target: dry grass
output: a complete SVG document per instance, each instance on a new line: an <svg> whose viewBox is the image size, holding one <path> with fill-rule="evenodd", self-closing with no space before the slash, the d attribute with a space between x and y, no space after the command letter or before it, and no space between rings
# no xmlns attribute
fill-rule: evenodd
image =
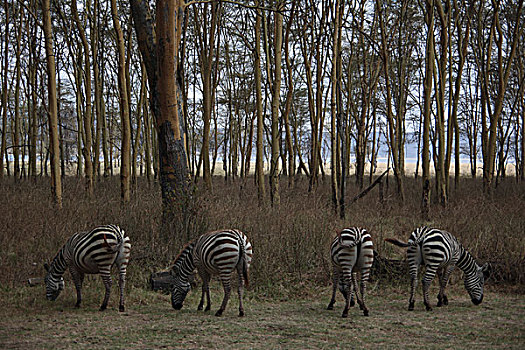
<svg viewBox="0 0 525 350"><path fill-rule="evenodd" d="M11 305L0 312L0 348L146 348L279 349L388 348L521 349L525 343L525 302L522 297L487 291L484 303L478 306L472 305L467 295L460 285L452 286L449 295L452 299L447 307L437 308L432 312L425 312L419 296L415 312L406 311L408 289L372 288L368 298L371 315L365 318L357 308L351 309L347 319L341 318L342 302L340 294L334 311L326 311L330 288L315 287L316 297L309 295L303 298L272 300L259 298L254 291L248 292L245 299L246 317L237 317L237 299L232 298L222 318L212 316L222 297L218 283L214 283L212 291L212 312L196 311L199 292L190 293L183 309L177 312L170 307L169 296L132 288L129 292L128 308L125 313L118 313L116 300L111 301L109 309L102 313L97 310L103 288L90 288L85 305L80 309L74 309L74 291L72 286L54 303L44 300L26 287L18 290L19 305Z"/></svg>
<svg viewBox="0 0 525 350"><path fill-rule="evenodd" d="M393 193L395 185L392 179L383 204L379 202L376 190L348 208L347 220L340 220L331 212L329 183L321 184L313 193L307 193L307 179L298 179L295 188L288 188L285 177L281 181L281 205L275 209L268 205L259 206L252 178L227 184L217 176L212 193L197 193L195 236L207 230L236 227L248 234L254 246L254 259L250 274L252 288L248 291L246 305L249 316L244 320L237 319L235 293L223 320L194 312L199 292L190 293L189 307L179 314L171 310L166 296L146 291L149 274L168 266L187 238L177 231L164 238L159 232L161 200L159 187L140 178L130 204L120 205L118 178L103 179L97 183L94 198L86 198L82 183L74 178L66 178L64 184L64 209L57 212L50 201L48 180L40 178L36 184L25 182L14 184L10 178L0 185L0 267L0 305L4 313L17 315L0 322L0 347L161 347L233 347L312 348L340 346L337 342L344 338L349 347L388 345L401 347L433 344L439 348L443 341L451 347L467 347L470 341L478 347L520 347L523 343L523 298L513 293L525 293L525 188L509 179L497 188L492 199L484 198L481 181L462 179L458 190L453 190L449 206L445 209L435 204L431 207L432 222L424 223L419 218L420 184L407 178L406 202L401 206ZM356 309L350 314L351 320L341 320L338 313L323 311L329 298L330 272L328 245L337 230L349 225L367 227L382 258L403 258L403 251L384 243L383 238L392 236L406 240L411 230L423 224L429 224L453 232L478 260L494 263L495 273L488 283L489 293L480 309L470 305L457 271L453 276L451 288L456 301L446 309L425 313L420 310L411 315L405 311L408 294L407 276L373 274L370 302L372 317L364 319ZM85 304L81 310L74 310L74 287L66 273L66 290L55 304L45 301L43 287L26 288L27 278L43 276L42 262L51 260L59 248L72 233L106 223L118 224L128 232L132 240L132 258L128 272L128 312L122 316L114 310L118 297L114 287L109 313L101 314L96 311L102 299L102 284L98 278L87 280ZM358 191L350 184L347 197L352 198ZM222 292L214 291L214 305L218 305ZM435 324L440 325L437 332L431 333Z"/></svg>

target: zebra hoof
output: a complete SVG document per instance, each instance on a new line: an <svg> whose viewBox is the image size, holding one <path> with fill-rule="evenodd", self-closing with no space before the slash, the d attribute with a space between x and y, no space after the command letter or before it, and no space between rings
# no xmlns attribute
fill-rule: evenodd
<svg viewBox="0 0 525 350"><path fill-rule="evenodd" d="M368 317L369 315L369 310L363 310L364 316Z"/></svg>
<svg viewBox="0 0 525 350"><path fill-rule="evenodd" d="M446 295L443 295L443 305L446 305L444 306L448 305L448 299Z"/></svg>
<svg viewBox="0 0 525 350"><path fill-rule="evenodd" d="M347 318L348 316L348 311L343 311L341 318L342 317L343 318Z"/></svg>
<svg viewBox="0 0 525 350"><path fill-rule="evenodd" d="M240 310L239 313L239 317L244 317L245 315L244 311L242 310Z"/></svg>
<svg viewBox="0 0 525 350"><path fill-rule="evenodd" d="M107 309L107 305L102 305L99 309L99 311L105 311Z"/></svg>
<svg viewBox="0 0 525 350"><path fill-rule="evenodd" d="M206 312L210 311L211 307L208 305L205 309L204 311Z"/></svg>
<svg viewBox="0 0 525 350"><path fill-rule="evenodd" d="M414 302L410 302L408 307L408 311L413 311L414 309Z"/></svg>
<svg viewBox="0 0 525 350"><path fill-rule="evenodd" d="M333 305L335 304L331 302L327 307L327 310L333 310L334 309Z"/></svg>
<svg viewBox="0 0 525 350"><path fill-rule="evenodd" d="M80 308L81 304L80 306L80 303L76 303L75 306L75 308Z"/></svg>
<svg viewBox="0 0 525 350"><path fill-rule="evenodd" d="M429 305L425 305L426 307L426 311L430 311L428 312L433 311L431 306Z"/></svg>
<svg viewBox="0 0 525 350"><path fill-rule="evenodd" d="M119 308L119 312L124 312L125 311L125 307L122 305L120 305Z"/></svg>
<svg viewBox="0 0 525 350"><path fill-rule="evenodd" d="M197 311L202 311L203 309L203 305L198 305Z"/></svg>
<svg viewBox="0 0 525 350"><path fill-rule="evenodd" d="M352 298L350 301L350 307L351 307L355 306L355 302Z"/></svg>
<svg viewBox="0 0 525 350"><path fill-rule="evenodd" d="M219 317L222 316L223 310L219 309L215 314L215 316Z"/></svg>

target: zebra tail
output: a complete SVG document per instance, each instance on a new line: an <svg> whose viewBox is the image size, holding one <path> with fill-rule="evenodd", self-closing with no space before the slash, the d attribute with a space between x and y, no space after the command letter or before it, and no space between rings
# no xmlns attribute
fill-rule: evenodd
<svg viewBox="0 0 525 350"><path fill-rule="evenodd" d="M245 285L247 288L249 285L249 280L248 267L246 261L246 252L244 243L242 237L239 237L240 251L240 261L242 265L241 267L242 269L242 273Z"/></svg>
<svg viewBox="0 0 525 350"><path fill-rule="evenodd" d="M107 238L105 232L103 236L104 238L104 245L108 251L109 252L114 252L112 253L119 251L122 244L123 244L124 240L123 240L119 243L118 244L110 245L107 240Z"/></svg>
<svg viewBox="0 0 525 350"><path fill-rule="evenodd" d="M407 247L411 246L411 244L400 241L396 239L390 238L385 238L385 241L400 247Z"/></svg>
<svg viewBox="0 0 525 350"><path fill-rule="evenodd" d="M351 248L359 244L359 241L351 242L353 243L347 244L343 243L343 238L342 240L341 232L338 232L338 242L340 246L347 248Z"/></svg>
<svg viewBox="0 0 525 350"><path fill-rule="evenodd" d="M242 262L242 272L246 287L249 287L249 275L246 261L244 256L243 255Z"/></svg>

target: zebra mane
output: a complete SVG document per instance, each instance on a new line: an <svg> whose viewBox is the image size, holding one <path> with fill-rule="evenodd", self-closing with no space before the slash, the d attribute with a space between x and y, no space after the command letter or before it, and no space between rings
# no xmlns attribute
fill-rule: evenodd
<svg viewBox="0 0 525 350"><path fill-rule="evenodd" d="M185 244L177 256L171 269L176 275L180 272L181 272L181 268L184 264L185 262L191 264L189 265L193 266L193 250L195 245L195 241L189 241L191 242Z"/></svg>
<svg viewBox="0 0 525 350"><path fill-rule="evenodd" d="M60 249L55 256L52 261L46 269L48 270L47 272L53 276L60 276L64 274L67 267L67 263L64 256L64 253L68 243L67 243L62 247Z"/></svg>

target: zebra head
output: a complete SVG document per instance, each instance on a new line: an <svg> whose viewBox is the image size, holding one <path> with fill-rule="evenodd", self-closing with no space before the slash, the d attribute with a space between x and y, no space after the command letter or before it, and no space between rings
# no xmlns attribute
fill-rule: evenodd
<svg viewBox="0 0 525 350"><path fill-rule="evenodd" d="M464 281L465 287L467 291L471 298L473 304L478 305L482 302L483 298L483 290L485 278L488 277L489 270L490 268L488 263L486 263L482 266L479 266L476 264L474 272L469 274L465 276Z"/></svg>
<svg viewBox="0 0 525 350"><path fill-rule="evenodd" d="M56 300L59 295L65 286L64 279L62 276L57 277L53 275L48 264L45 262L44 267L48 273L44 279L46 287L46 298L52 301Z"/></svg>
<svg viewBox="0 0 525 350"><path fill-rule="evenodd" d="M183 303L187 295L191 288L191 284L190 281L181 279L180 274L175 277L175 281L172 288L171 293L171 300L172 306L175 310L179 310L183 307ZM193 277L193 275L189 275L189 277Z"/></svg>

